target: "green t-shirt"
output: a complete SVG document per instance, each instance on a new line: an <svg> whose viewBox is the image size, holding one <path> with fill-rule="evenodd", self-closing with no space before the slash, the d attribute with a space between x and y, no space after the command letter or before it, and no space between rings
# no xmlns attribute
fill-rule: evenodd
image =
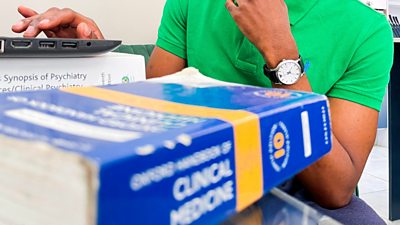
<svg viewBox="0 0 400 225"><path fill-rule="evenodd" d="M379 110L389 78L393 57L393 48L392 31L385 17L356 0L339 1L335 0L285 0L288 7L292 33L295 39L305 65L305 70L314 92L337 98L345 99ZM167 0L158 36L157 46L175 55L187 60L188 66L198 68L200 72L210 77L226 81L268 87L272 86L269 80L263 73L264 59L256 48L240 31L225 6L225 0Z"/></svg>

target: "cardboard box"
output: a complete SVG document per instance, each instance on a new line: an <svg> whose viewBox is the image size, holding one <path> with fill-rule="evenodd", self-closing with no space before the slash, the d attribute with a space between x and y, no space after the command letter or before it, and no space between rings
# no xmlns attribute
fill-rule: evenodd
<svg viewBox="0 0 400 225"><path fill-rule="evenodd" d="M293 176L328 152L331 147L331 133L329 111L326 97L315 94L245 86L212 86L169 82L165 83L158 80L103 87L73 88L43 92L11 93L0 95L0 205L4 206L0 212L0 223L32 225L96 225L169 224L173 225L194 224L216 224L253 203L274 187Z"/></svg>
<svg viewBox="0 0 400 225"><path fill-rule="evenodd" d="M0 59L0 93L21 91L48 90L59 88L103 85L127 83L145 80L145 68L144 57L140 55L136 55L111 52L97 57L75 58L4 58Z"/></svg>

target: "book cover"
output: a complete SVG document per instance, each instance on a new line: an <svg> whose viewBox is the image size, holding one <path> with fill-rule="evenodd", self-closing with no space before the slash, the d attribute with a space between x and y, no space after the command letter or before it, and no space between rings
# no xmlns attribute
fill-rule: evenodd
<svg viewBox="0 0 400 225"><path fill-rule="evenodd" d="M256 201L271 189L294 175L327 153L331 147L331 132L329 110L326 97L315 94L246 86L195 85L187 83L162 82L157 80L102 87L72 88L42 92L8 93L0 96L0 188L0 204L7 207L0 209L0 222L10 221L14 224L35 225L56 224L60 225L165 224L177 225L196 224L217 224Z"/></svg>
<svg viewBox="0 0 400 225"><path fill-rule="evenodd" d="M0 61L0 93L8 92L25 91L48 90L60 88L90 86L129 83L136 81L140 81L145 80L145 68L144 57L140 55L117 53L110 52L104 55L93 57L71 58L2 58Z"/></svg>

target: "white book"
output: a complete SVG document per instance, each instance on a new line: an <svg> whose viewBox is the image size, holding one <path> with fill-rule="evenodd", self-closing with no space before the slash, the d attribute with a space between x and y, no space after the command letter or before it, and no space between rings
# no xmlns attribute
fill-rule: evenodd
<svg viewBox="0 0 400 225"><path fill-rule="evenodd" d="M60 88L104 85L115 84L128 83L145 80L145 64L144 57L140 55L117 53L110 52L104 55L96 57L76 58L4 58L0 59L0 93L10 92L25 91L48 90Z"/></svg>

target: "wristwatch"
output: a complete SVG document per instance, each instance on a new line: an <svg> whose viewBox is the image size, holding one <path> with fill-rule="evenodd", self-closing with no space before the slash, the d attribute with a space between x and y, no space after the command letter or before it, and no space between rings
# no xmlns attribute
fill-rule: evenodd
<svg viewBox="0 0 400 225"><path fill-rule="evenodd" d="M268 68L267 64L264 65L264 74L270 79L272 83L276 84L287 85L291 85L296 83L304 74L304 65L302 61L300 55L297 60L287 60L285 59L280 62L276 67L272 69Z"/></svg>

